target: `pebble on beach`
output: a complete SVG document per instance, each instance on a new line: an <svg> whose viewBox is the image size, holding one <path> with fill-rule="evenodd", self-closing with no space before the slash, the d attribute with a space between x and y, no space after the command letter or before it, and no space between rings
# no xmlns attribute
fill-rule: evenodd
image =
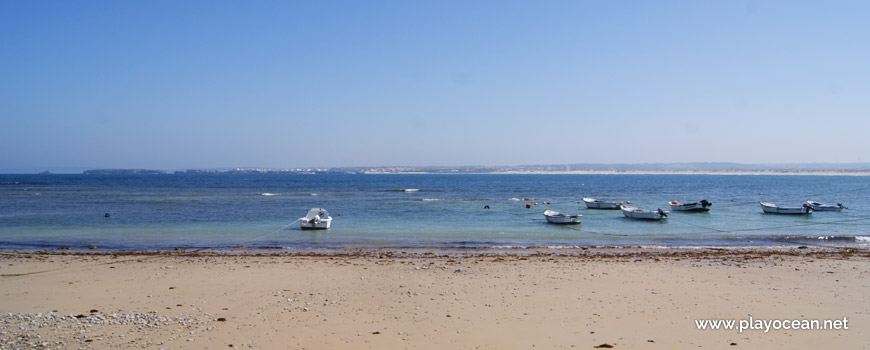
<svg viewBox="0 0 870 350"><path fill-rule="evenodd" d="M177 336L183 334L190 334L191 327L201 326L209 322L199 320L206 319L195 315L183 315L175 317L164 316L152 311L123 314L115 313L104 315L94 315L86 316L82 314L64 316L53 312L32 314L12 313L0 315L0 349L13 348L78 348L87 343L97 344L103 342L103 335L108 327L134 327L124 332L141 332L146 335L150 332L161 332ZM137 343L130 343L135 347L147 348L150 342ZM124 339L128 334L120 334L119 338ZM91 312L98 312L95 308Z"/></svg>

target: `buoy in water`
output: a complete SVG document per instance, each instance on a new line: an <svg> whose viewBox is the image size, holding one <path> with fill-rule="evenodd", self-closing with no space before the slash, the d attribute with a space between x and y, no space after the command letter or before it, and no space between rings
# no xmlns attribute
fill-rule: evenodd
<svg viewBox="0 0 870 350"><path fill-rule="evenodd" d="M110 214L109 213L105 213L104 216L106 218L110 218Z"/></svg>
<svg viewBox="0 0 870 350"><path fill-rule="evenodd" d="M484 208L485 209L490 209L490 206L489 205L485 205Z"/></svg>
<svg viewBox="0 0 870 350"><path fill-rule="evenodd" d="M531 204L530 203L526 203L526 208L531 208Z"/></svg>

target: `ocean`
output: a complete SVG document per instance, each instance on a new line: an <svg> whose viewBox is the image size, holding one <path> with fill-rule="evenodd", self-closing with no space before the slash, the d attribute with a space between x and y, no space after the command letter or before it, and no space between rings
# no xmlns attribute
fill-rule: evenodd
<svg viewBox="0 0 870 350"><path fill-rule="evenodd" d="M870 247L870 178L861 176L693 175L669 175L395 174L265 174L59 175L0 175L0 248L141 250L238 247L280 249L366 247L442 247L453 248L642 245L679 246L816 245ZM588 210L580 199L584 196L630 203L643 208L669 210L668 202L706 199L714 204L710 213L671 213L668 221L648 222L624 218L620 211ZM800 206L806 199L849 207L841 212L817 212L810 216L763 215L758 201L767 201L786 206ZM326 208L334 219L328 231L303 231L295 221L313 207ZM583 216L581 225L549 225L542 214L545 208Z"/></svg>

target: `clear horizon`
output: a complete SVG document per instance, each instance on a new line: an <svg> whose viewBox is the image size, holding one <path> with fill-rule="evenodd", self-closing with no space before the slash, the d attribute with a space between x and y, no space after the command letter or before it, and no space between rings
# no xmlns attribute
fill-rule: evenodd
<svg viewBox="0 0 870 350"><path fill-rule="evenodd" d="M266 168L328 168L399 164L403 166L518 165L523 164L732 162L750 164L809 163L867 163L870 146L867 98L870 94L868 2L844 1L825 3L803 1L735 2L505 2L501 1L414 3L382 1L372 3L263 1L254 3L213 1L91 2L30 1L0 3L0 121L0 173L28 173L106 168L187 169L231 168L251 164Z"/></svg>

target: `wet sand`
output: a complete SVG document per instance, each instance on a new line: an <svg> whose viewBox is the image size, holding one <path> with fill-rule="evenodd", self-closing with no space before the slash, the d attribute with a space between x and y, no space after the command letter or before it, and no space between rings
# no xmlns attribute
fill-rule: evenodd
<svg viewBox="0 0 870 350"><path fill-rule="evenodd" d="M3 251L0 257L0 348L305 349L503 349L512 348L589 349L606 344L616 349L772 349L867 348L870 343L870 302L870 252L844 248L622 248L579 249L441 250L355 249L289 253L237 251L158 252L154 253L34 252ZM833 330L698 330L695 319L749 319L848 319L849 329Z"/></svg>

